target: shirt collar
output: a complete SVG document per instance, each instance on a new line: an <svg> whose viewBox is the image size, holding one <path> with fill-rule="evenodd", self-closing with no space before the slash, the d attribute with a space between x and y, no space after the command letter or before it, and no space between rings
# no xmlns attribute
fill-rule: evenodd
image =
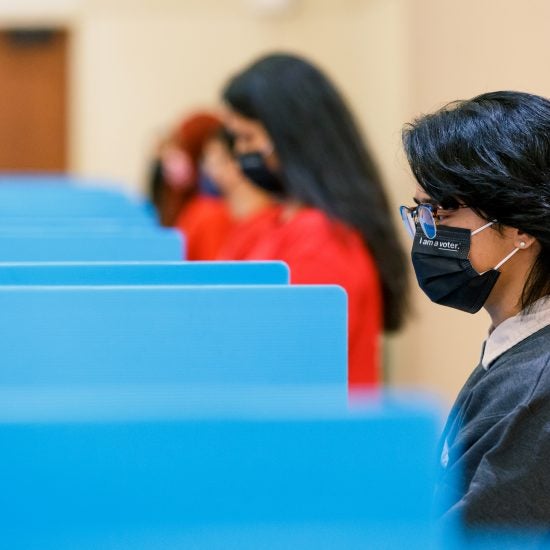
<svg viewBox="0 0 550 550"><path fill-rule="evenodd" d="M520 313L504 321L494 329L485 342L483 347L481 363L484 369L488 369L489 365L501 355L520 342L536 332L550 324L550 296L545 296L534 303L529 313L524 314Z"/></svg>

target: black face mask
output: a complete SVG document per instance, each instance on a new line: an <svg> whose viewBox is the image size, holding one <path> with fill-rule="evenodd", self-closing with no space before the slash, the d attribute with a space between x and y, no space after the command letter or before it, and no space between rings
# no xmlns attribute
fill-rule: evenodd
<svg viewBox="0 0 550 550"><path fill-rule="evenodd" d="M279 175L268 168L261 153L255 152L241 155L237 157L241 170L246 177L260 188L270 193L278 195L283 195L285 190L283 183Z"/></svg>
<svg viewBox="0 0 550 550"><path fill-rule="evenodd" d="M500 273L497 269L515 253L516 249L494 268L480 274L472 266L468 258L471 242L471 236L489 226L489 224L472 233L466 229L441 226L437 227L437 236L433 239L427 238L419 227L417 229L412 250L412 260L419 286L433 302L471 313L476 313L484 304L497 281Z"/></svg>

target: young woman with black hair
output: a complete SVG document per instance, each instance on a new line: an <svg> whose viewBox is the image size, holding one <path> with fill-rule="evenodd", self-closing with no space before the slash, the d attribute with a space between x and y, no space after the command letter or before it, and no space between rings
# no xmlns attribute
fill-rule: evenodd
<svg viewBox="0 0 550 550"><path fill-rule="evenodd" d="M401 207L402 218L413 239L412 260L419 284L432 301L472 313L484 306L493 321L479 363L460 393L447 421L441 444L441 476L437 495L449 518L459 517L469 525L550 526L550 101L534 95L515 92L493 92L450 105L407 126L404 131L404 148L418 185L414 207Z"/></svg>
<svg viewBox="0 0 550 550"><path fill-rule="evenodd" d="M379 380L379 341L382 328L395 331L402 325L406 302L406 261L399 242L384 190L372 158L342 97L324 74L309 62L296 56L280 54L263 57L232 78L222 94L228 109L225 124L235 137L235 144L243 172L254 182L277 198L278 205L266 210L253 220L254 229L247 234L247 246L236 255L229 244L223 256L228 259L282 259L290 265L292 283L340 284L348 292L349 314L349 382L352 387L376 384Z"/></svg>

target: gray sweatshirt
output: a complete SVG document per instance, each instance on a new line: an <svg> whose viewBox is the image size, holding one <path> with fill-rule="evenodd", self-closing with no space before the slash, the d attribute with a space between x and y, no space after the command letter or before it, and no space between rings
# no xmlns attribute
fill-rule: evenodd
<svg viewBox="0 0 550 550"><path fill-rule="evenodd" d="M440 449L441 470L436 497L437 505L442 508L447 519L458 519L470 526L508 525L512 527L536 526L550 529L550 324L547 310L538 317L538 330L529 334L519 334L524 326L517 319L501 332L507 343L495 352L493 343L489 365L486 359L475 369L461 391L451 411L442 437Z"/></svg>

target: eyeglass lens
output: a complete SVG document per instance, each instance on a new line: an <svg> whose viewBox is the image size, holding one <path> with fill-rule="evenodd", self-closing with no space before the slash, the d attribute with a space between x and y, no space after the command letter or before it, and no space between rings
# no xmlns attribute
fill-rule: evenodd
<svg viewBox="0 0 550 550"><path fill-rule="evenodd" d="M405 206L400 206L400 212L403 223L409 235L414 238L416 231L415 213L419 224L426 237L431 239L435 238L437 231L436 224L433 215L431 206L426 204L421 204L415 210Z"/></svg>
<svg viewBox="0 0 550 550"><path fill-rule="evenodd" d="M403 223L407 231L411 238L414 238L416 231L416 225L414 221L413 217L409 208L405 206L400 206L400 212Z"/></svg>
<svg viewBox="0 0 550 550"><path fill-rule="evenodd" d="M435 238L437 231L436 226L431 207L428 205L419 205L417 214L420 225L424 232L426 236L430 239Z"/></svg>

